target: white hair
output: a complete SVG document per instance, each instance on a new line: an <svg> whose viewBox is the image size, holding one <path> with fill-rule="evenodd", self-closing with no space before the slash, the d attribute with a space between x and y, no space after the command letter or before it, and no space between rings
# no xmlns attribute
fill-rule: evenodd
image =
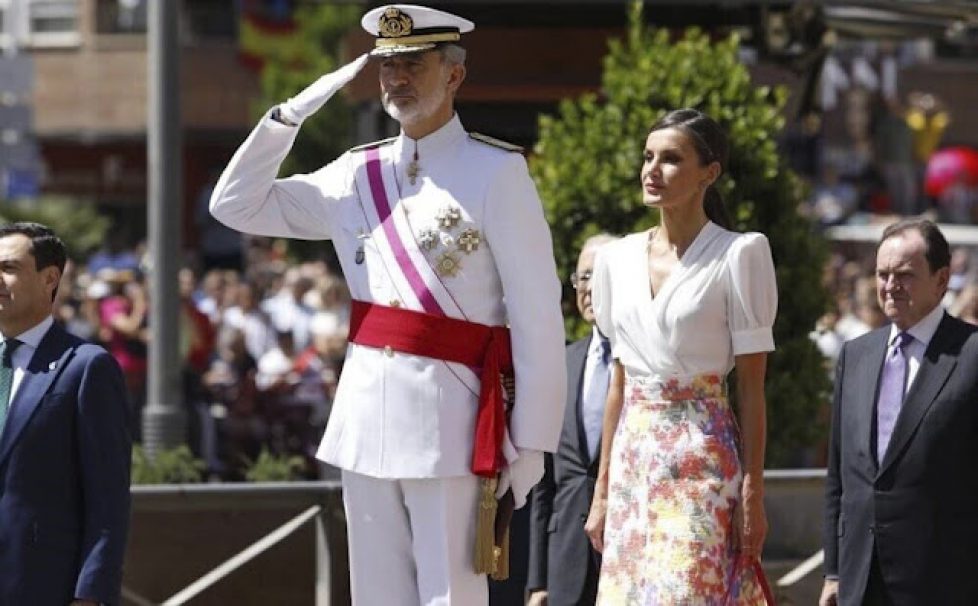
<svg viewBox="0 0 978 606"><path fill-rule="evenodd" d="M588 238L584 243L581 249L581 253L591 249L597 248L608 243L619 239L619 238L608 233L599 233Z"/></svg>
<svg viewBox="0 0 978 606"><path fill-rule="evenodd" d="M466 49L459 45L450 43L448 44L439 45L438 49L445 61L450 64L456 64L464 66L467 53Z"/></svg>

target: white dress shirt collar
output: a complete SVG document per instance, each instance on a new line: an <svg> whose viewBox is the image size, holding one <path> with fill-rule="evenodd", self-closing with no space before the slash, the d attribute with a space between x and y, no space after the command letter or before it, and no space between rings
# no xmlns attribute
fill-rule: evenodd
<svg viewBox="0 0 978 606"><path fill-rule="evenodd" d="M926 349L933 337L944 315L944 309L942 305L938 304L916 324L906 331L919 343ZM891 328L888 340L888 347L892 347L897 335L901 332L894 323Z"/></svg>
<svg viewBox="0 0 978 606"><path fill-rule="evenodd" d="M592 329L592 333L588 351L588 356L600 356L601 352L601 342L604 338L598 329L596 325Z"/></svg>
<svg viewBox="0 0 978 606"><path fill-rule="evenodd" d="M37 349L41 341L53 324L53 317L48 315L40 323L18 335L13 335L9 338L15 338L23 344L30 346L31 350ZM4 337L4 341L9 337Z"/></svg>
<svg viewBox="0 0 978 606"><path fill-rule="evenodd" d="M468 136L462 125L457 113L447 123L435 131L420 139L415 140L409 137L402 131L395 142L395 156L401 162L409 162L413 159L415 151L417 151L419 161L423 167L426 159L449 150L460 140Z"/></svg>

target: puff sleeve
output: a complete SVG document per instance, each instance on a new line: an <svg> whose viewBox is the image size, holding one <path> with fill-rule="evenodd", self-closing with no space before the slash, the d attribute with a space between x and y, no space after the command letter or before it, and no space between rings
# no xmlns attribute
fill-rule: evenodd
<svg viewBox="0 0 978 606"><path fill-rule="evenodd" d="M602 334L609 339L613 358L617 358L617 337L613 320L612 307L612 285L610 271L611 263L609 259L613 254L615 247L612 243L597 249L590 283L591 291L591 301L597 327Z"/></svg>
<svg viewBox="0 0 978 606"><path fill-rule="evenodd" d="M767 237L758 233L747 233L739 236L732 245L729 252L729 290L727 307L733 354L735 355L774 351L773 326L777 309L777 288L774 266Z"/></svg>

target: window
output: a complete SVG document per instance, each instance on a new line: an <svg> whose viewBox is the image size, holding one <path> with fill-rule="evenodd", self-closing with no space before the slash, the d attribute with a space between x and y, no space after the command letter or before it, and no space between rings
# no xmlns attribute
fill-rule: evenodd
<svg viewBox="0 0 978 606"><path fill-rule="evenodd" d="M98 0L96 11L96 24L98 34L142 34L147 32L147 14L148 0Z"/></svg>
<svg viewBox="0 0 978 606"><path fill-rule="evenodd" d="M78 33L78 0L30 0L28 7L28 26L32 46L55 46L76 44L79 38Z"/></svg>
<svg viewBox="0 0 978 606"><path fill-rule="evenodd" d="M0 0L0 47L5 47L14 42L23 47L69 46L79 44L78 21L78 0Z"/></svg>

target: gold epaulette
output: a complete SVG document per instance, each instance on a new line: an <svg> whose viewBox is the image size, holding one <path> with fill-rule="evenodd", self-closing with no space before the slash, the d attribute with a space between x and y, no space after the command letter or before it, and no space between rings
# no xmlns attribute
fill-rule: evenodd
<svg viewBox="0 0 978 606"><path fill-rule="evenodd" d="M509 152L524 153L524 147L504 141L479 133L473 132L469 133L470 138L483 143Z"/></svg>
<svg viewBox="0 0 978 606"><path fill-rule="evenodd" d="M391 137L384 139L368 143L353 147L348 151L353 152L366 151L364 150L380 147L391 144L398 138L396 137Z"/></svg>

